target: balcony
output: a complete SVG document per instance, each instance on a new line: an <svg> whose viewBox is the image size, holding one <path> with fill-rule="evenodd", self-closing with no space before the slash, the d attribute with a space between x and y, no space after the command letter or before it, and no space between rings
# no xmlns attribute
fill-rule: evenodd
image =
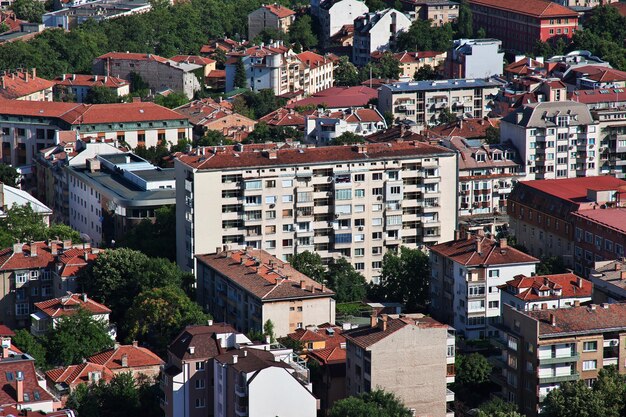
<svg viewBox="0 0 626 417"><path fill-rule="evenodd" d="M455 393L449 389L446 389L446 402L453 402L455 398Z"/></svg>
<svg viewBox="0 0 626 417"><path fill-rule="evenodd" d="M235 413L237 416L241 416L244 417L248 415L248 407L243 405L236 404L235 407Z"/></svg>
<svg viewBox="0 0 626 417"><path fill-rule="evenodd" d="M580 376L578 372L573 372L570 374L561 375L547 376L543 377L539 375L539 384L548 384L564 382L569 381L574 381L578 380Z"/></svg>
<svg viewBox="0 0 626 417"><path fill-rule="evenodd" d="M612 366L618 366L618 359L617 357L614 357L610 358L604 358L603 361L603 367Z"/></svg>
<svg viewBox="0 0 626 417"><path fill-rule="evenodd" d="M563 356L546 358L539 358L539 361L540 365L545 365L556 364L561 363L576 362L580 359L580 355L577 353L572 354Z"/></svg>
<svg viewBox="0 0 626 417"><path fill-rule="evenodd" d="M237 396L243 397L247 395L246 391L246 387L243 385L236 384L235 387L235 392Z"/></svg>

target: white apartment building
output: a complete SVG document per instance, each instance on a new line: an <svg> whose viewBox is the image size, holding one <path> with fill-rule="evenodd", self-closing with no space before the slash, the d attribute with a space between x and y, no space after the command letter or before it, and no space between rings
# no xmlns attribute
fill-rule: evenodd
<svg viewBox="0 0 626 417"><path fill-rule="evenodd" d="M408 120L416 123L418 128L422 129L426 126L434 126L440 124L439 118L443 110L446 109L460 118L486 118L494 107L494 100L497 96L501 86L499 82L491 80L473 79L451 79L449 80L402 82L384 85L378 89L378 108L381 113L391 112L395 120Z"/></svg>
<svg viewBox="0 0 626 417"><path fill-rule="evenodd" d="M453 41L453 47L448 53L446 63L446 75L450 78L486 78L494 76L498 76L503 73L504 57L504 52L502 49L502 41L497 39L458 39Z"/></svg>
<svg viewBox="0 0 626 417"><path fill-rule="evenodd" d="M352 54L352 60L355 65L360 66L366 65L370 61L372 52L390 50L396 39L398 34L409 29L411 25L411 21L406 15L399 11L390 8L384 10L366 13L358 17L354 21L354 36Z"/></svg>
<svg viewBox="0 0 626 417"><path fill-rule="evenodd" d="M318 110L311 114L305 116L305 134L307 139L321 145L329 144L332 140L347 132L353 133L362 136L367 136L387 129L387 124L384 118L376 108L358 109L351 108L343 111L326 111L322 109Z"/></svg>
<svg viewBox="0 0 626 417"><path fill-rule="evenodd" d="M431 307L434 318L451 325L468 339L481 339L494 336L496 331L488 326L498 323L501 316L501 299L499 287L519 274L532 275L539 260L507 245L506 238L498 241L479 235L475 236L468 233L465 237L430 247L431 283Z"/></svg>
<svg viewBox="0 0 626 417"><path fill-rule="evenodd" d="M242 52L234 52L230 54L225 66L226 76L225 92L235 90L235 80L238 61L242 61L246 73L247 87L256 92L265 89L271 89L278 96L290 93L296 93L300 95L311 95L333 86L334 82L334 62L327 57L308 51L297 54L282 44L282 41L277 41L271 44L254 46Z"/></svg>
<svg viewBox="0 0 626 417"><path fill-rule="evenodd" d="M501 120L501 142L509 141L519 150L527 180L598 176L599 171L600 153L597 139L600 135L598 122L594 120L589 110L585 104L571 101L534 103L518 109Z"/></svg>
<svg viewBox="0 0 626 417"><path fill-rule="evenodd" d="M335 35L346 25L352 25L356 18L369 12L369 9L365 2L357 0L325 0L327 1L311 0L311 13L318 18L320 23L323 42L327 46L330 38Z"/></svg>
<svg viewBox="0 0 626 417"><path fill-rule="evenodd" d="M403 245L414 248L452 239L456 223L456 185L457 161L455 153L443 147L417 142L402 142L314 148L296 147L283 147L279 144L245 145L198 149L176 159L177 221L177 263L185 270L195 269L195 255L220 252L223 245L242 246L264 250L284 261L292 254L307 250L316 252L327 262L334 257L344 256L367 278L376 281L379 276L384 252Z"/></svg>

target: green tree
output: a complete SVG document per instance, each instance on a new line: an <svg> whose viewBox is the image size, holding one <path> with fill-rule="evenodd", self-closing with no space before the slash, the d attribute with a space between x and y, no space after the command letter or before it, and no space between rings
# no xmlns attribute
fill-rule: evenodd
<svg viewBox="0 0 626 417"><path fill-rule="evenodd" d="M446 107L444 107L441 111L439 115L438 120L440 124L449 124L455 122L457 119L457 115L453 113Z"/></svg>
<svg viewBox="0 0 626 417"><path fill-rule="evenodd" d="M391 79L398 79L401 72L400 66L400 62L396 59L392 53L387 51L382 55L378 61L368 63L359 72L361 82L370 79L370 74L372 78Z"/></svg>
<svg viewBox="0 0 626 417"><path fill-rule="evenodd" d="M275 342L274 323L269 319L264 323L263 328L263 335L265 336L269 336L271 343Z"/></svg>
<svg viewBox="0 0 626 417"><path fill-rule="evenodd" d="M155 211L155 219L154 223L147 219L142 220L139 224L133 227L118 243L119 247L124 247L140 251L152 258L166 258L171 261L175 261L175 252L172 247L176 240L176 220L175 205L158 208Z"/></svg>
<svg viewBox="0 0 626 417"><path fill-rule="evenodd" d="M506 402L501 399L496 397L496 398L480 405L478 412L477 417L523 417L518 411L517 407L514 403Z"/></svg>
<svg viewBox="0 0 626 417"><path fill-rule="evenodd" d="M15 334L12 338L12 343L22 351L32 356L35 360L36 367L42 369L47 369L49 368L46 361L46 354L47 356L45 341L34 336L26 329L20 329L15 331Z"/></svg>
<svg viewBox="0 0 626 417"><path fill-rule="evenodd" d="M476 36L474 36L478 39L483 39L487 37L487 33L484 27L480 27L476 32Z"/></svg>
<svg viewBox="0 0 626 417"><path fill-rule="evenodd" d="M473 27L473 19L472 12L468 3L466 0L462 0L460 4L459 9L459 13L458 18L456 22L456 38L472 38L474 34Z"/></svg>
<svg viewBox="0 0 626 417"><path fill-rule="evenodd" d="M363 137L352 132L347 131L336 137L332 139L329 144L337 146L342 145L348 145L365 142L365 139Z"/></svg>
<svg viewBox="0 0 626 417"><path fill-rule="evenodd" d="M180 92L173 92L166 95L157 95L154 102L160 105L171 109L179 107L189 102L188 97L184 93Z"/></svg>
<svg viewBox="0 0 626 417"><path fill-rule="evenodd" d="M152 146L148 148L142 145L137 146L133 151L137 155L155 165L162 167L165 165L165 158L169 156L170 152L165 141L161 141L156 146Z"/></svg>
<svg viewBox="0 0 626 417"><path fill-rule="evenodd" d="M19 186L19 179L20 175L15 168L10 165L0 163L0 182L9 186L14 187Z"/></svg>
<svg viewBox="0 0 626 417"><path fill-rule="evenodd" d="M4 33L10 30L11 29L9 25L4 22L0 24L0 33Z"/></svg>
<svg viewBox="0 0 626 417"><path fill-rule="evenodd" d="M42 23L42 17L45 11L44 3L37 0L15 0L10 8L14 11L17 18L20 19L35 23Z"/></svg>
<svg viewBox="0 0 626 417"><path fill-rule="evenodd" d="M30 204L19 206L14 203L11 208L7 210L6 217L0 219L0 242L4 248L11 245L16 241L22 242L43 240L46 236L46 226L41 215L35 212L32 208Z"/></svg>
<svg viewBox="0 0 626 417"><path fill-rule="evenodd" d="M291 127L279 126L269 126L266 122L262 121L256 125L254 130L242 141L245 143L283 142L288 139L295 139L301 135L297 130Z"/></svg>
<svg viewBox="0 0 626 417"><path fill-rule="evenodd" d="M340 58L340 60L334 72L335 81L335 85L340 86L354 86L359 85L360 81L360 77L359 72L356 66L350 62L346 56Z"/></svg>
<svg viewBox="0 0 626 417"><path fill-rule="evenodd" d="M164 355L167 350L167 346L180 331L188 325L203 324L211 317L202 312L200 306L189 298L181 288L171 286L161 288L155 288L144 291L136 297L126 315L124 324L127 328L128 340L138 340L152 348L157 354Z"/></svg>
<svg viewBox="0 0 626 417"><path fill-rule="evenodd" d="M456 366L455 364L456 373L455 382L462 385L472 386L474 387L482 384L488 381L492 368L492 366L484 356L478 353L473 353L468 355L456 355Z"/></svg>
<svg viewBox="0 0 626 417"><path fill-rule="evenodd" d="M563 382L558 389L551 390L542 405L543 406L541 415L547 417L580 417L609 416L607 406L600 395L594 390L588 388L583 380L578 380L574 382Z"/></svg>
<svg viewBox="0 0 626 417"><path fill-rule="evenodd" d="M108 326L101 321L94 319L88 311L81 309L74 314L61 318L58 322L54 331L50 332L47 338L46 344L47 348L47 361L51 364L62 366L79 363L85 358L112 347L113 343L108 333Z"/></svg>
<svg viewBox="0 0 626 417"><path fill-rule="evenodd" d="M316 253L308 251L305 251L294 255L289 259L290 265L298 271L319 282L324 279L325 272L325 268L322 262L322 259L320 255Z"/></svg>
<svg viewBox="0 0 626 417"><path fill-rule="evenodd" d="M130 72L129 76L130 80L130 89L132 94L137 96L144 97L149 96L150 87L148 83L144 81L140 74L134 72Z"/></svg>
<svg viewBox="0 0 626 417"><path fill-rule="evenodd" d="M490 126L486 129L485 134L485 140L487 144L496 144L500 143L500 128L498 127Z"/></svg>
<svg viewBox="0 0 626 417"><path fill-rule="evenodd" d="M222 132L217 130L207 130L205 134L201 138L196 141L196 146L210 146L223 145L228 144L228 141Z"/></svg>
<svg viewBox="0 0 626 417"><path fill-rule="evenodd" d="M335 402L329 413L329 417L409 417L413 414L394 394L377 389L373 391L364 393L355 397L349 397Z"/></svg>
<svg viewBox="0 0 626 417"><path fill-rule="evenodd" d="M237 88L246 88L247 86L247 80L245 67L243 63L243 60L241 58L237 61L235 69L234 87Z"/></svg>
<svg viewBox="0 0 626 417"><path fill-rule="evenodd" d="M375 300L399 302L404 303L407 311L416 311L424 308L429 299L429 291L430 269L428 256L418 249L412 249L401 246L399 254L389 251L384 255L380 283L370 285L368 293L369 297Z"/></svg>
<svg viewBox="0 0 626 417"><path fill-rule="evenodd" d="M437 72L432 66L428 65L425 65L421 67L415 72L414 79L418 81L427 80L431 80L436 79L438 78L438 74Z"/></svg>
<svg viewBox="0 0 626 417"><path fill-rule="evenodd" d="M317 38L313 31L312 20L311 16L305 14L295 20L289 28L289 39L291 43L296 43L301 46L305 50L309 50L317 44Z"/></svg>
<svg viewBox="0 0 626 417"><path fill-rule="evenodd" d="M85 103L96 104L116 103L121 102L121 99L114 90L103 86L95 86L90 89L87 93L85 97Z"/></svg>
<svg viewBox="0 0 626 417"><path fill-rule="evenodd" d="M537 275L543 275L558 274L567 272L567 268L566 268L562 257L558 256L546 256L541 258L541 262L537 265L537 269L536 271Z"/></svg>
<svg viewBox="0 0 626 417"><path fill-rule="evenodd" d="M396 50L402 51L406 50L417 51L429 50L442 51L446 51L450 48L453 37L453 30L451 24L445 24L442 26L432 26L430 20L415 19L408 31L401 32L398 36L396 46Z"/></svg>
<svg viewBox="0 0 626 417"><path fill-rule="evenodd" d="M331 260L326 274L328 287L332 289L336 294L335 299L339 303L354 301L360 301L366 296L366 285L365 278L358 272L354 268L347 260L341 258Z"/></svg>
<svg viewBox="0 0 626 417"><path fill-rule="evenodd" d="M52 223L45 231L45 236L40 240L49 239L70 240L76 243L80 243L82 240L79 232L73 229L69 226L61 223Z"/></svg>

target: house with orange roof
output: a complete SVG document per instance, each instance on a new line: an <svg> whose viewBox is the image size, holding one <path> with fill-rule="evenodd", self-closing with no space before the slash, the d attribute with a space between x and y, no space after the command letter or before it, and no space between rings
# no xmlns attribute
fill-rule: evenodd
<svg viewBox="0 0 626 417"><path fill-rule="evenodd" d="M74 315L81 310L88 312L93 319L108 325L109 321L110 309L102 304L92 299L88 298L86 293L78 294L74 294L69 292L64 296L34 303L35 311L30 315L32 320L30 331L35 336L41 336L56 328L56 327L62 319ZM113 325L109 327L109 333L112 339L115 340L116 334L116 327Z"/></svg>
<svg viewBox="0 0 626 417"><path fill-rule="evenodd" d="M50 391L46 390L45 380L39 376L35 368L35 360L30 356L26 354L19 354L0 360L0 387L0 409L6 407L14 407L20 409L28 409L34 412L42 412L47 413L51 412L59 407L58 401Z"/></svg>
<svg viewBox="0 0 626 417"><path fill-rule="evenodd" d="M53 101L53 90L54 82L38 77L35 68L30 69L20 69L10 72L5 72L0 75L0 97L4 99L13 100L40 101Z"/></svg>
<svg viewBox="0 0 626 417"><path fill-rule="evenodd" d="M258 35L266 29L273 29L288 34L289 28L295 19L295 12L287 7L275 3L265 5L251 12L248 16L248 39L252 40Z"/></svg>
<svg viewBox="0 0 626 417"><path fill-rule="evenodd" d="M53 89L55 97L64 98L74 98L74 101L80 103L84 102L89 92L95 87L106 88L112 91L119 97L130 94L130 82L118 77L78 74L63 74L53 80L55 84Z"/></svg>
<svg viewBox="0 0 626 417"><path fill-rule="evenodd" d="M305 138L319 145L328 145L336 138L347 132L362 136L368 136L383 131L388 127L385 119L376 108L372 107L367 108L358 108L341 111L328 111L323 109L319 109L311 114L305 116Z"/></svg>
<svg viewBox="0 0 626 417"><path fill-rule="evenodd" d="M305 118L303 113L299 112L292 108L282 107L260 118L259 121L266 122L269 126L282 127L291 127L304 132Z"/></svg>
<svg viewBox="0 0 626 417"><path fill-rule="evenodd" d="M176 61L152 54L121 52L109 52L94 59L92 66L92 73L97 75L118 77L130 81L132 73L138 74L147 83L154 94L168 90L184 93L190 100L196 91L200 90L201 85L195 73L199 69L204 70L206 63L202 65L185 60ZM198 62L202 61L197 57Z"/></svg>
<svg viewBox="0 0 626 417"><path fill-rule="evenodd" d="M560 274L527 276L520 274L499 287L502 305L508 305L522 311L529 311L543 309L568 308L591 302L593 293L593 283L569 272Z"/></svg>
<svg viewBox="0 0 626 417"><path fill-rule="evenodd" d="M120 345L117 342L113 348L88 357L86 362L104 366L114 375L129 372L137 379L144 377L155 379L158 377L164 362L161 358L147 348L139 346L135 340L131 345Z"/></svg>
<svg viewBox="0 0 626 417"><path fill-rule="evenodd" d="M447 52L427 51L420 51L416 52L406 51L395 53L394 52L393 57L398 60L401 72L400 75L400 80L413 80L415 75L418 70L426 66L429 66L434 69L437 69L444 64L447 56ZM383 55L383 53L379 51L375 51L371 55L373 61L379 60Z"/></svg>
<svg viewBox="0 0 626 417"><path fill-rule="evenodd" d="M543 58L532 58L521 55L514 58L516 58L515 62L509 64L504 67L503 73L509 82L518 78L533 75L545 74L546 70L544 66Z"/></svg>
<svg viewBox="0 0 626 417"><path fill-rule="evenodd" d="M55 288L63 288L74 282L81 269L85 267L97 257L99 250L87 244L75 244L69 241L55 241L23 243L16 243L11 247L0 250L0 279L2 279L4 289L0 294L0 317L3 323L12 328L22 328L30 325L30 313L34 311L34 303L49 299L54 296ZM74 258L68 254L76 254L86 260L82 265L73 265L69 261Z"/></svg>
<svg viewBox="0 0 626 417"><path fill-rule="evenodd" d="M618 88L622 88L626 87L626 72L612 68L595 65L586 65L588 66L583 66L572 68L571 73L575 76L576 82L576 87L579 89L595 89Z"/></svg>
<svg viewBox="0 0 626 417"><path fill-rule="evenodd" d="M70 365L65 367L61 367L49 370L45 374L46 385L48 390L61 400L64 405L69 396L79 385L88 384L96 384L101 381L110 382L114 376L113 372L105 366L88 362L77 365Z"/></svg>
<svg viewBox="0 0 626 417"><path fill-rule="evenodd" d="M170 58L173 61L180 63L186 63L190 64L199 65L203 68L203 78L207 78L210 73L216 69L217 62L213 59L206 57L195 55L177 55ZM202 82L205 80L199 80Z"/></svg>

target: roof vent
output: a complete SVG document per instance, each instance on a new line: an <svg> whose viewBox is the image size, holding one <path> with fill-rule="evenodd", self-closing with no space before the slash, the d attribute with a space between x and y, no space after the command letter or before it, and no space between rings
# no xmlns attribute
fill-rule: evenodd
<svg viewBox="0 0 626 417"><path fill-rule="evenodd" d="M189 354L194 354L195 350L195 347L193 346L189 346L188 349L187 348Z"/></svg>

